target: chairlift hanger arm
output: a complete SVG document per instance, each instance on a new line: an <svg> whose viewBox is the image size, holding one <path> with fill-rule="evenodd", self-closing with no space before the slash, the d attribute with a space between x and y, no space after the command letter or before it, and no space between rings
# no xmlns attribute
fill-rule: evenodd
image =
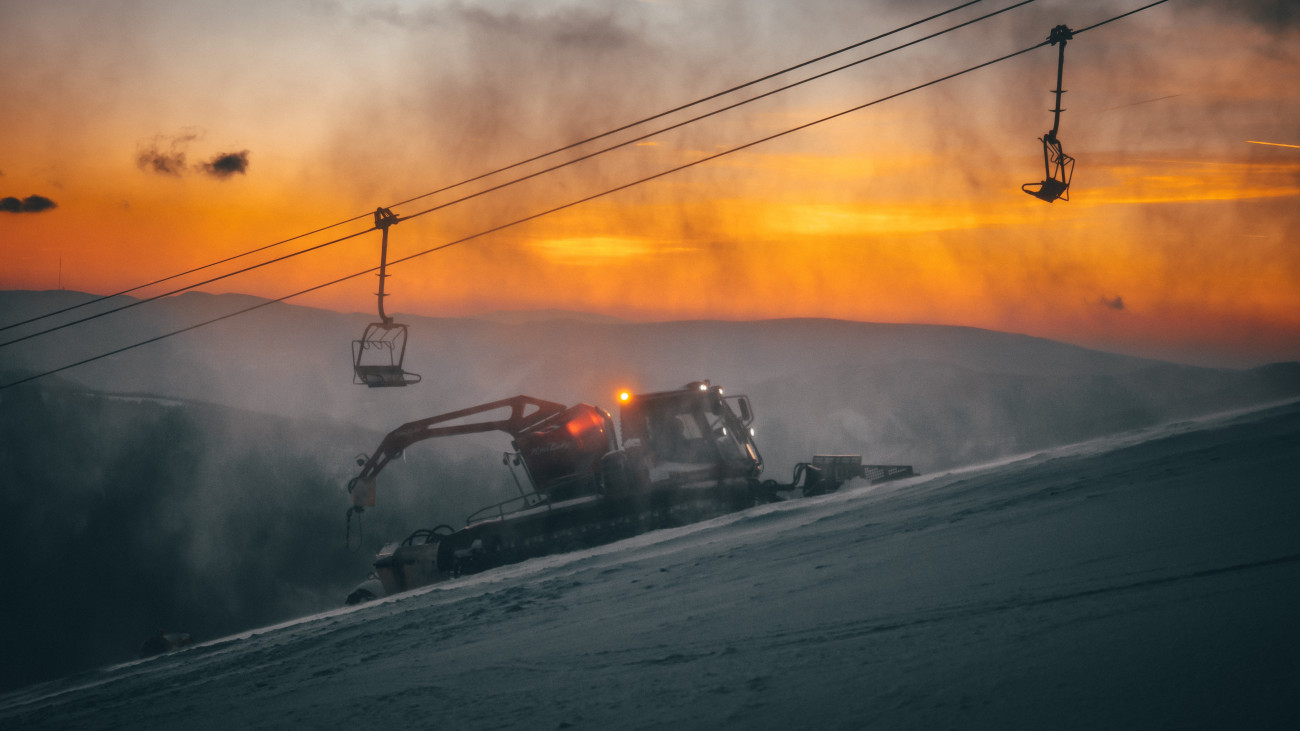
<svg viewBox="0 0 1300 731"><path fill-rule="evenodd" d="M384 312L385 282L387 277L386 268L388 244L388 232L390 227L401 220L387 208L378 207L374 213L375 227L382 231L380 271L377 275L379 279L378 304L378 313L382 322L385 326L392 325L393 319Z"/></svg>
<svg viewBox="0 0 1300 731"><path fill-rule="evenodd" d="M397 322L385 312L384 303L386 296L388 237L389 228L402 220L386 208L380 207L374 212L375 226L382 234L381 252L378 276L377 308L380 321L367 326L360 340L353 341L353 382L370 387L400 387L420 382L420 375L406 372L403 367L406 347L407 326ZM380 356L378 363L374 358L366 359L367 352L389 355L387 364Z"/></svg>
<svg viewBox="0 0 1300 731"><path fill-rule="evenodd" d="M410 446L424 440L442 437L496 431L503 431L516 438L529 427L543 420L567 410L565 405L524 395L509 398L438 415L407 423L390 432L364 464L360 473L348 483L348 488L353 504L353 510L359 511L374 504L376 477L388 463ZM503 419L446 426L439 425L477 414L498 410L510 407L510 415Z"/></svg>
<svg viewBox="0 0 1300 731"><path fill-rule="evenodd" d="M1054 110L1054 122L1052 130L1048 135L1051 139L1055 140L1059 130L1060 116L1063 110L1061 106L1062 96L1065 91L1063 87L1063 72L1065 48L1068 40L1073 39L1073 32L1066 25L1058 25L1053 28L1048 37L1048 42L1052 45L1059 45L1057 83L1055 91L1056 103Z"/></svg>

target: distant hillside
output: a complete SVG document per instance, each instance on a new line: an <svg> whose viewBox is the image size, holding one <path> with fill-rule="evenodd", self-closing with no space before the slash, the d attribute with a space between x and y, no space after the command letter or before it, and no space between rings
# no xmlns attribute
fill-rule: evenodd
<svg viewBox="0 0 1300 731"><path fill-rule="evenodd" d="M1300 396L1300 377L1294 364L1250 371L1197 368L1101 352L1032 337L960 327L878 324L808 319L744 322L694 321L663 323L592 322L556 317L514 324L482 320L398 317L411 325L407 367L425 379L409 389L369 389L351 384L350 347L371 317L276 304L66 372L58 377L96 390L185 398L286 417L334 420L383 432L414 419L522 393L567 403L582 401L613 408L613 394L622 388L657 390L704 378L754 397L761 443L772 469L784 470L813 451L852 451L935 469L1194 414ZM141 306L0 350L0 373L17 374L66 364L262 302L248 296L189 293ZM90 298L68 292L0 292L0 309L9 323ZM94 307L63 316L86 316Z"/></svg>
<svg viewBox="0 0 1300 731"><path fill-rule="evenodd" d="M542 310L519 310L497 311L473 315L471 319L507 324L518 324L550 321L555 320L572 320L581 322L600 323L627 323L625 319L600 314L557 309L546 309Z"/></svg>

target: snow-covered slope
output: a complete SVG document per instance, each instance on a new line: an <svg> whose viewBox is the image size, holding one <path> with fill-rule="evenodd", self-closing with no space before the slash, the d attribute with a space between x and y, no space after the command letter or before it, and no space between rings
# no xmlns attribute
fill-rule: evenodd
<svg viewBox="0 0 1300 731"><path fill-rule="evenodd" d="M1266 410L1177 424L975 468L764 507L591 550L527 562L351 610L342 610L136 662L0 696L0 726L7 728L434 728L482 729L795 728L1293 728L1300 685L1300 493L1300 403Z"/></svg>

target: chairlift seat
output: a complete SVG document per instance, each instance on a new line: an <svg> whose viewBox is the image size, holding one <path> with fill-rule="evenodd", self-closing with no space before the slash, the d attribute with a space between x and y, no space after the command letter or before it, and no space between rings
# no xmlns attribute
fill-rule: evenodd
<svg viewBox="0 0 1300 731"><path fill-rule="evenodd" d="M1037 184L1039 186L1037 190L1032 190L1031 187L1036 184L1030 183L1022 185L1022 190L1027 193L1035 197L1050 203L1058 199L1063 199L1068 200L1068 192L1069 184L1065 182L1052 178L1048 178Z"/></svg>
<svg viewBox="0 0 1300 731"><path fill-rule="evenodd" d="M1022 185L1022 191L1049 203L1059 200L1069 200L1069 191L1075 160L1063 151L1059 141L1053 133L1049 132L1042 138L1045 176L1041 183L1030 183ZM1038 189L1032 189L1035 184Z"/></svg>
<svg viewBox="0 0 1300 731"><path fill-rule="evenodd" d="M354 368L355 380L372 388L381 387L398 387L410 385L420 382L421 378L418 374L405 372L400 366L392 365L356 365Z"/></svg>
<svg viewBox="0 0 1300 731"><path fill-rule="evenodd" d="M367 326L361 339L353 340L354 383L363 384L371 388L407 386L420 382L421 378L418 374L406 372L403 367L408 326L390 321L372 323Z"/></svg>

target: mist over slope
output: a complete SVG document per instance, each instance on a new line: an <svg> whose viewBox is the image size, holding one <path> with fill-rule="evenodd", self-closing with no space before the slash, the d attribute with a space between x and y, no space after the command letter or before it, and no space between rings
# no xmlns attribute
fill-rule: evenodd
<svg viewBox="0 0 1300 731"><path fill-rule="evenodd" d="M0 512L7 517L0 544L8 600L0 610L0 690L134 657L144 640L159 631L184 631L197 638L211 638L332 608L367 574L379 542L399 539L436 516L463 517L489 499L501 499L507 477L482 474L500 454L462 449L459 457L424 452L385 477L385 510L366 514L364 524L352 526L350 549L345 534L346 483L356 468L354 454L377 443L382 434L342 424L266 415L198 402L103 394L59 384L15 388L0 394L0 474L4 475ZM437 489L450 484L472 484L476 490L460 493Z"/></svg>
<svg viewBox="0 0 1300 731"><path fill-rule="evenodd" d="M472 510L505 497L515 488L500 458L510 441L500 434L417 445L384 473L379 507L366 513L360 551L346 551L343 518L346 482L355 472L354 456L374 449L383 433L407 421L523 393L568 404L583 401L612 409L619 388L659 391L704 377L751 398L768 476L786 480L794 464L816 453L859 453L869 462L908 463L927 473L1203 414L1300 396L1300 365L1284 364L1247 371L1196 368L1103 353L1024 336L954 327L886 325L823 320L633 323L568 318L402 319L412 326L408 368L423 374L424 383L405 389L372 390L351 384L350 342L371 318L273 303L254 312L0 393L0 468L6 476L0 503L13 526L0 539L9 567L5 579L27 598L0 611L0 641L21 663L5 663L0 689L130 657L153 631L180 629L203 639L329 608L362 578L378 546L440 523L459 525ZM0 380L53 368L262 302L247 296L191 294L168 298L0 349ZM70 292L0 292L0 322L11 323L90 299ZM61 316L63 320L94 313L93 306ZM33 325L7 331L12 338L36 330Z"/></svg>
<svg viewBox="0 0 1300 731"><path fill-rule="evenodd" d="M650 533L616 544L533 560L384 600L0 696L0 725L28 728L252 728L439 725L499 729L822 728L1282 729L1294 726L1300 603L1300 496L1293 477L1300 468L1300 404L1132 432L992 465L763 506L691 526Z"/></svg>
<svg viewBox="0 0 1300 731"><path fill-rule="evenodd" d="M397 317L411 326L406 369L422 374L425 382L407 389L369 389L351 384L350 346L371 316L341 314L276 303L240 316L65 372L61 377L96 390L185 398L295 418L325 418L385 432L407 421L519 394L567 403L585 402L611 409L618 389L661 390L705 377L754 399L760 440L772 466L783 470L806 458L809 444L819 451L861 452L876 462L902 456L926 471L1186 416L1300 395L1300 364L1244 371L1191 367L1111 354L1025 336L958 327L874 324L827 320L636 323L559 319L521 322ZM0 372L43 371L263 302L247 296L191 293L149 303L0 350ZM65 292L0 292L0 310L12 322L88 299L89 295ZM108 305L103 303L61 316L83 316Z"/></svg>

